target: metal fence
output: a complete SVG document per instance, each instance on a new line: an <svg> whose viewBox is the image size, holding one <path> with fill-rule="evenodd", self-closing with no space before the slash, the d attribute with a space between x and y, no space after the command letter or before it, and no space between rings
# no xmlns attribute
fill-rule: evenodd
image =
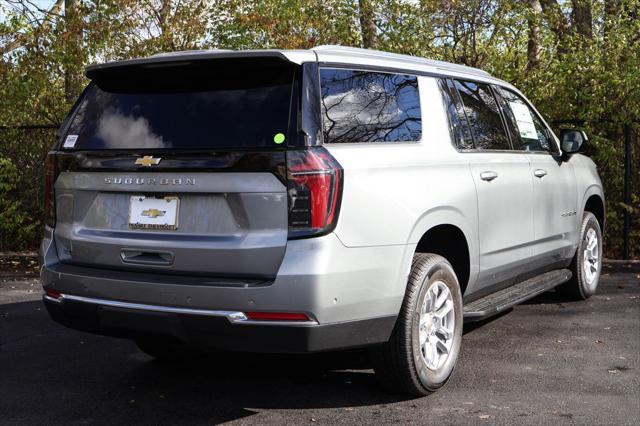
<svg viewBox="0 0 640 426"><path fill-rule="evenodd" d="M605 190L607 201L607 241L610 247L609 254L624 259L640 256L640 233L639 229L640 213L640 180L639 176L640 154L640 121L622 123L609 120L601 120L589 121L573 119L557 120L553 123L559 128L574 127L585 128L593 140L587 152L591 155L598 166Z"/></svg>

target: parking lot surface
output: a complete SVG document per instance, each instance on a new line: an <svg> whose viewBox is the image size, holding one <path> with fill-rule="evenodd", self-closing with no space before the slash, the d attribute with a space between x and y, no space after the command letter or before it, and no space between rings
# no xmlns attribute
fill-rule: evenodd
<svg viewBox="0 0 640 426"><path fill-rule="evenodd" d="M267 356L256 354L215 356L187 363L162 364L143 354L129 341L91 335L67 329L50 320L41 301L41 287L33 275L7 270L0 277L0 424L217 424L230 421L239 424L376 424L397 422L431 424L640 424L640 270L605 270L598 294L585 302L568 302L549 292L491 321L465 329L462 352L452 379L442 390L428 397L413 399L385 393L378 387L363 352L303 357Z"/></svg>

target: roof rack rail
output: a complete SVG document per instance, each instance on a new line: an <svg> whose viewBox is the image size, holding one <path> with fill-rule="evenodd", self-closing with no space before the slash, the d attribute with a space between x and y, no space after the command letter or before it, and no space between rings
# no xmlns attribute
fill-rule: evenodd
<svg viewBox="0 0 640 426"><path fill-rule="evenodd" d="M379 59L400 60L406 62L430 66L443 70L473 74L489 77L489 73L481 69L463 65L446 62L444 61L434 60L408 55L368 49L337 45L321 45L311 48L311 50L337 54L343 54L357 55L361 57L369 57L373 59Z"/></svg>

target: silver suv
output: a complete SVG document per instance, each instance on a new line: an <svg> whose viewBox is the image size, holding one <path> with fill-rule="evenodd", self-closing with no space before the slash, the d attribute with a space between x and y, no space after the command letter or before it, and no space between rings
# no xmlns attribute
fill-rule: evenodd
<svg viewBox="0 0 640 426"><path fill-rule="evenodd" d="M134 339L142 350L156 357L176 357L193 348L230 351L297 353L368 347L378 377L392 390L424 395L442 386L452 373L460 348L464 321L479 321L554 287L570 296L584 299L595 293L601 268L604 195L594 162L579 153L587 143L584 133L568 129L559 140L528 100L516 88L477 69L402 55L324 45L310 50L190 51L91 66L85 72L91 82L63 124L60 141L49 154L46 166L47 224L41 250L41 275L47 309L54 320L76 329Z"/></svg>

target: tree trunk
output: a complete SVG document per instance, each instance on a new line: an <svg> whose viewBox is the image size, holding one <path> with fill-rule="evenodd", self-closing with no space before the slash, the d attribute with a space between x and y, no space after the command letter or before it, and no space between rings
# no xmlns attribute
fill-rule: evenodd
<svg viewBox="0 0 640 426"><path fill-rule="evenodd" d="M374 10L370 0L359 0L359 17L361 28L363 44L363 47L368 48L375 48L377 45L377 28L374 19Z"/></svg>
<svg viewBox="0 0 640 426"><path fill-rule="evenodd" d="M591 0L572 0L572 8L571 17L573 30L585 38L593 38L593 27L591 5Z"/></svg>
<svg viewBox="0 0 640 426"><path fill-rule="evenodd" d="M605 0L604 7L604 33L603 35L605 40L608 40L612 30L615 26L615 22L617 21L620 14L621 13L620 0Z"/></svg>
<svg viewBox="0 0 640 426"><path fill-rule="evenodd" d="M541 7L546 16L551 28L556 35L559 41L563 40L570 27L557 0L540 0Z"/></svg>
<svg viewBox="0 0 640 426"><path fill-rule="evenodd" d="M65 0L65 18L66 36L65 51L66 55L64 75L65 89L65 97L68 103L73 103L79 95L82 87L83 64L82 41L82 20L77 8L77 0Z"/></svg>
<svg viewBox="0 0 640 426"><path fill-rule="evenodd" d="M529 8L530 8L528 20L529 33L528 37L527 54L528 57L527 70L531 70L537 68L540 63L541 46L540 45L540 18L542 11L542 7L539 0L528 0Z"/></svg>

